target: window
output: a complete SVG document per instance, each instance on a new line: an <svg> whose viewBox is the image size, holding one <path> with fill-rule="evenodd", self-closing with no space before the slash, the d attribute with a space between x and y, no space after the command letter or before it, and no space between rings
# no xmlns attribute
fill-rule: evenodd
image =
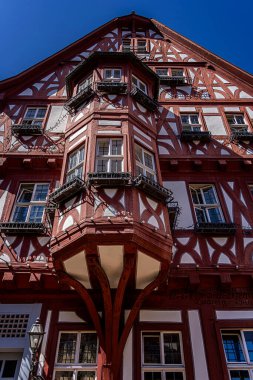
<svg viewBox="0 0 253 380"><path fill-rule="evenodd" d="M82 179L83 179L83 173L84 155L84 151L85 153L84 145L69 155L66 176L66 182L70 182L73 178L78 177Z"/></svg>
<svg viewBox="0 0 253 380"><path fill-rule="evenodd" d="M215 189L213 185L195 184L197 185L190 185L190 189L194 207L197 220L198 223L220 223L224 222L224 220L219 202L216 193Z"/></svg>
<svg viewBox="0 0 253 380"><path fill-rule="evenodd" d="M21 184L20 187L15 205L12 218L12 222L21 222L38 223L42 222L46 201L47 196L49 188L49 184L41 183L36 184Z"/></svg>
<svg viewBox="0 0 253 380"><path fill-rule="evenodd" d="M229 114L231 115L226 115L227 120L232 131L239 131L237 130L243 131L247 131L247 125L245 124L244 117L242 114Z"/></svg>
<svg viewBox="0 0 253 380"><path fill-rule="evenodd" d="M199 119L198 114L182 114L180 115L182 126L183 126L183 130L195 131L199 131L201 130L201 126L199 122Z"/></svg>
<svg viewBox="0 0 253 380"><path fill-rule="evenodd" d="M19 353L12 352L8 353L0 353L0 380L13 380L17 379L19 373L19 369L22 357L22 353Z"/></svg>
<svg viewBox="0 0 253 380"><path fill-rule="evenodd" d="M177 77L181 78L184 77L184 71L185 70L176 68L171 70L172 76L173 77Z"/></svg>
<svg viewBox="0 0 253 380"><path fill-rule="evenodd" d="M80 92L84 90L87 90L92 84L92 79L93 79L92 75L90 75L84 79L80 84L79 82L78 88L78 92Z"/></svg>
<svg viewBox="0 0 253 380"><path fill-rule="evenodd" d="M140 146L136 144L135 145L135 151L136 171L136 175L142 174L143 175L153 180L156 180L155 164L154 159L154 155Z"/></svg>
<svg viewBox="0 0 253 380"><path fill-rule="evenodd" d="M141 54L145 54L147 52L146 45L146 40L144 40L138 39L137 42L137 53Z"/></svg>
<svg viewBox="0 0 253 380"><path fill-rule="evenodd" d="M122 46L122 51L125 52L130 52L132 49L131 43L131 39L123 39Z"/></svg>
<svg viewBox="0 0 253 380"><path fill-rule="evenodd" d="M122 138L109 138L105 139L97 139L96 156L96 172L116 172L118 173L123 171L123 142Z"/></svg>
<svg viewBox="0 0 253 380"><path fill-rule="evenodd" d="M120 81L121 79L121 69L105 69L104 72L104 79L107 81Z"/></svg>
<svg viewBox="0 0 253 380"><path fill-rule="evenodd" d="M174 332L142 332L142 368L143 380L185 380L182 346L180 333Z"/></svg>
<svg viewBox="0 0 253 380"><path fill-rule="evenodd" d="M34 125L39 126L41 127L46 113L47 107L33 108L32 107L27 109L25 115L23 119L23 124Z"/></svg>
<svg viewBox="0 0 253 380"><path fill-rule="evenodd" d="M96 373L97 361L98 343L96 334L92 332L62 332L59 339L58 348L56 356L54 380L93 380L97 379Z"/></svg>
<svg viewBox="0 0 253 380"><path fill-rule="evenodd" d="M133 87L137 88L143 92L143 93L147 94L147 88L146 84L141 81L141 80L134 76L132 76L132 83Z"/></svg>
<svg viewBox="0 0 253 380"><path fill-rule="evenodd" d="M222 340L229 374L231 380L253 380L253 330L224 330L221 332L222 336Z"/></svg>
<svg viewBox="0 0 253 380"><path fill-rule="evenodd" d="M168 76L168 69L166 68L157 68L156 70L156 74L160 76Z"/></svg>
<svg viewBox="0 0 253 380"><path fill-rule="evenodd" d="M250 192L253 198L253 185L249 185L248 187Z"/></svg>

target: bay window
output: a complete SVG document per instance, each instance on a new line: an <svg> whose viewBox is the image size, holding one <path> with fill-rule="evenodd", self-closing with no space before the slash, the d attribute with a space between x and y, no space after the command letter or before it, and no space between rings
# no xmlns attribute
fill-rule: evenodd
<svg viewBox="0 0 253 380"><path fill-rule="evenodd" d="M102 173L114 172L119 173L123 171L123 138L97 138L96 155L96 171Z"/></svg>
<svg viewBox="0 0 253 380"><path fill-rule="evenodd" d="M138 89L147 95L147 85L138 78L136 76L132 76L132 83L133 87Z"/></svg>
<svg viewBox="0 0 253 380"><path fill-rule="evenodd" d="M72 153L69 155L67 167L66 176L66 182L70 182L73 178L77 177L81 179L83 179L84 154L85 152L84 146L81 146L81 147L77 149Z"/></svg>
<svg viewBox="0 0 253 380"><path fill-rule="evenodd" d="M148 151L137 144L135 144L135 153L136 171L136 175L142 174L143 175L155 181L156 179L154 155Z"/></svg>

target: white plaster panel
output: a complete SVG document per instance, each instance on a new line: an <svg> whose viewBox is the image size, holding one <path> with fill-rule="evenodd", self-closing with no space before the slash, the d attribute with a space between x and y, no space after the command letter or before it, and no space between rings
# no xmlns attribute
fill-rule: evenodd
<svg viewBox="0 0 253 380"><path fill-rule="evenodd" d="M226 255L222 253L219 258L218 263L219 264L231 264L231 262L227 255Z"/></svg>
<svg viewBox="0 0 253 380"><path fill-rule="evenodd" d="M75 312L69 311L60 311L58 320L59 322L76 323L82 323L85 321L79 317Z"/></svg>
<svg viewBox="0 0 253 380"><path fill-rule="evenodd" d="M120 135L122 134L121 131L115 130L99 130L101 131L97 131L97 134L103 135L102 134L106 135L110 134L111 135Z"/></svg>
<svg viewBox="0 0 253 380"><path fill-rule="evenodd" d="M151 141L151 138L141 130L135 126L133 127L135 128L133 128L137 133L141 135L148 140Z"/></svg>
<svg viewBox="0 0 253 380"><path fill-rule="evenodd" d="M73 134L72 134L69 139L70 143L72 141L77 137L83 133L87 130L87 125L84 126L78 130Z"/></svg>
<svg viewBox="0 0 253 380"><path fill-rule="evenodd" d="M203 113L219 113L219 112L218 108L210 107L203 107L202 110Z"/></svg>
<svg viewBox="0 0 253 380"><path fill-rule="evenodd" d="M121 121L113 120L99 120L98 123L98 125L105 126L121 126Z"/></svg>
<svg viewBox="0 0 253 380"><path fill-rule="evenodd" d="M182 321L182 315L180 310L158 310L160 311L152 310L140 310L140 322L164 322L177 323L181 323Z"/></svg>
<svg viewBox="0 0 253 380"><path fill-rule="evenodd" d="M126 342L123 353L123 380L128 380L133 378L133 334L132 329L131 329Z"/></svg>
<svg viewBox="0 0 253 380"><path fill-rule="evenodd" d="M227 207L231 220L233 221L233 205L232 201L230 197L222 187L222 189L224 197Z"/></svg>
<svg viewBox="0 0 253 380"><path fill-rule="evenodd" d="M90 279L89 281L89 276L86 259L84 250L80 252L74 256L64 261L64 265L66 272L82 284L87 288L91 288Z"/></svg>
<svg viewBox="0 0 253 380"><path fill-rule="evenodd" d="M72 216L70 214L66 219L63 225L62 229L63 231L66 230L66 229L74 224L74 220Z"/></svg>
<svg viewBox="0 0 253 380"><path fill-rule="evenodd" d="M228 80L216 74L216 77L220 79L219 80L223 82L224 83L229 83Z"/></svg>
<svg viewBox="0 0 253 380"><path fill-rule="evenodd" d="M227 112L240 112L240 108L238 107L224 107L224 111Z"/></svg>
<svg viewBox="0 0 253 380"><path fill-rule="evenodd" d="M242 320L253 319L253 310L223 310L221 311L217 310L216 312L216 316L217 320Z"/></svg>
<svg viewBox="0 0 253 380"><path fill-rule="evenodd" d="M208 130L214 135L226 135L226 132L224 126L223 121L221 116L204 116Z"/></svg>
<svg viewBox="0 0 253 380"><path fill-rule="evenodd" d="M184 253L181 258L181 259L180 263L183 264L195 264L195 261L191 255L187 253Z"/></svg>
<svg viewBox="0 0 253 380"><path fill-rule="evenodd" d="M39 359L38 374L41 375L42 375L43 369L45 362L45 356L47 344L49 332L51 318L52 312L50 309L47 313L46 321L44 331L45 329L45 332L42 343L41 348Z"/></svg>
<svg viewBox="0 0 253 380"><path fill-rule="evenodd" d="M139 251L138 252L137 268L136 277L136 288L139 289L143 289L154 280L157 276L159 272L160 268L160 262L154 259Z"/></svg>
<svg viewBox="0 0 253 380"><path fill-rule="evenodd" d="M252 117L253 119L253 110L251 108L247 107L246 108L246 109L251 119Z"/></svg>
<svg viewBox="0 0 253 380"><path fill-rule="evenodd" d="M181 107L179 108L180 112L196 112L196 108L194 107Z"/></svg>
<svg viewBox="0 0 253 380"><path fill-rule="evenodd" d="M5 204L9 189L10 183L9 183L6 189L0 199L0 218L2 217L3 209Z"/></svg>
<svg viewBox="0 0 253 380"><path fill-rule="evenodd" d="M241 91L240 94L240 96L238 97L243 98L251 98L253 97L249 94L243 91Z"/></svg>
<svg viewBox="0 0 253 380"><path fill-rule="evenodd" d="M112 246L108 245L110 246L100 246L98 247L100 258L101 265L102 267L105 271L108 277L110 284L111 288L117 288L122 272L123 268L123 264L124 252L123 246Z"/></svg>
<svg viewBox="0 0 253 380"><path fill-rule="evenodd" d="M29 88L27 89L22 92L17 95L19 96L32 96L33 94L33 93L32 89Z"/></svg>
<svg viewBox="0 0 253 380"><path fill-rule="evenodd" d="M134 136L134 140L135 140L141 143L141 144L146 146L147 148L148 146L148 149L153 151L153 150L152 146L148 144L141 139L137 136Z"/></svg>
<svg viewBox="0 0 253 380"><path fill-rule="evenodd" d="M62 133L66 131L65 130L67 122L67 112L64 108L63 106L52 106L51 109L48 121L46 126L46 130L51 130L54 132Z"/></svg>
<svg viewBox="0 0 253 380"><path fill-rule="evenodd" d="M190 332L191 343L193 356L193 363L194 367L195 379L198 380L202 379L209 380L209 377L207 367L206 357L205 353L204 346L202 331L199 314L198 310L189 310L188 312Z"/></svg>
<svg viewBox="0 0 253 380"><path fill-rule="evenodd" d="M169 154L169 150L163 146L159 145L158 148L159 154L162 155L168 155Z"/></svg>
<svg viewBox="0 0 253 380"><path fill-rule="evenodd" d="M193 220L192 213L188 196L186 185L184 181L167 181L163 183L163 186L167 188L168 189L172 190L175 202L176 201L178 201L180 208L180 205L184 205L184 207L182 207L181 212L178 218L177 228L188 228L193 225L194 221Z"/></svg>

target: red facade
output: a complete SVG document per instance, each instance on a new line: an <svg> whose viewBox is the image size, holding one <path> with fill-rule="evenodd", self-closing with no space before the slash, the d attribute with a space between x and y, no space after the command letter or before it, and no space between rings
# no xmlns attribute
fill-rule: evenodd
<svg viewBox="0 0 253 380"><path fill-rule="evenodd" d="M253 76L216 56L156 21L134 14L114 19L55 55L12 78L0 82L0 150L0 215L1 250L0 255L0 378L24 380L29 376L29 345L27 332L39 316L45 333L38 355L38 374L46 379L65 380L146 380L253 379L253 303L252 296L253 212L253 180L252 169L253 147Z"/></svg>

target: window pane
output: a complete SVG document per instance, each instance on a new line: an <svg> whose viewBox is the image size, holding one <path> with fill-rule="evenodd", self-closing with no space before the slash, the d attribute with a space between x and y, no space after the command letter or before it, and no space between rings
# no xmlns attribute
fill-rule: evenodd
<svg viewBox="0 0 253 380"><path fill-rule="evenodd" d="M73 380L73 372L71 371L57 371L55 374L55 375L54 379L57 380Z"/></svg>
<svg viewBox="0 0 253 380"><path fill-rule="evenodd" d="M223 221L219 208L208 208L207 211L209 216L210 222L215 223L219 223L223 222Z"/></svg>
<svg viewBox="0 0 253 380"><path fill-rule="evenodd" d="M97 162L97 172L108 172L108 164L109 160L107 159L98 159Z"/></svg>
<svg viewBox="0 0 253 380"><path fill-rule="evenodd" d="M139 85L139 89L145 93L146 93L146 85L140 82Z"/></svg>
<svg viewBox="0 0 253 380"><path fill-rule="evenodd" d="M136 168L136 174L137 176L141 174L145 174L144 173L143 167L142 169L141 167L137 165Z"/></svg>
<svg viewBox="0 0 253 380"><path fill-rule="evenodd" d="M165 363L168 364L181 364L182 362L180 348L180 344L179 335L177 334L164 334L164 353Z"/></svg>
<svg viewBox="0 0 253 380"><path fill-rule="evenodd" d="M114 78L120 79L121 77L121 70L117 69L115 70L114 71Z"/></svg>
<svg viewBox="0 0 253 380"><path fill-rule="evenodd" d="M14 378L15 373L17 364L17 360L6 360L4 366L2 376L2 378L7 378L11 377Z"/></svg>
<svg viewBox="0 0 253 380"><path fill-rule="evenodd" d="M121 159L117 160L111 160L111 166L110 171L113 172L119 173L122 172L122 164L123 160Z"/></svg>
<svg viewBox="0 0 253 380"><path fill-rule="evenodd" d="M36 190L34 196L34 201L45 201L48 193L49 185L47 184L36 185Z"/></svg>
<svg viewBox="0 0 253 380"><path fill-rule="evenodd" d="M36 109L35 108L33 109L28 109L25 115L25 118L34 118L36 113Z"/></svg>
<svg viewBox="0 0 253 380"><path fill-rule="evenodd" d="M156 69L156 72L158 75L165 76L167 75L168 71L167 69Z"/></svg>
<svg viewBox="0 0 253 380"><path fill-rule="evenodd" d="M93 371L81 371L79 372L78 372L77 376L77 380L95 380L95 372Z"/></svg>
<svg viewBox="0 0 253 380"><path fill-rule="evenodd" d="M31 201L34 185L22 185L20 188L20 194L18 200L19 203L29 203Z"/></svg>
<svg viewBox="0 0 253 380"><path fill-rule="evenodd" d="M97 339L96 334L92 333L81 334L80 350L79 355L79 363L96 363L97 347Z"/></svg>
<svg viewBox="0 0 253 380"><path fill-rule="evenodd" d="M159 372L145 372L144 375L144 380L159 380L163 379L161 377L161 373Z"/></svg>
<svg viewBox="0 0 253 380"><path fill-rule="evenodd" d="M146 171L146 177L154 181L155 181L155 175L152 173L148 171Z"/></svg>
<svg viewBox="0 0 253 380"><path fill-rule="evenodd" d="M217 204L217 200L216 200L213 188L211 186L207 188L203 188L203 194L205 201L206 204Z"/></svg>
<svg viewBox="0 0 253 380"><path fill-rule="evenodd" d="M244 124L244 117L241 115L236 115L235 117L237 125L238 124Z"/></svg>
<svg viewBox="0 0 253 380"><path fill-rule="evenodd" d="M109 140L98 140L98 155L108 155L109 153Z"/></svg>
<svg viewBox="0 0 253 380"><path fill-rule="evenodd" d="M160 336L144 336L144 363L161 363L160 352Z"/></svg>
<svg viewBox="0 0 253 380"><path fill-rule="evenodd" d="M196 216L198 223L201 223L208 222L208 220L206 216L205 209L195 207Z"/></svg>
<svg viewBox="0 0 253 380"><path fill-rule="evenodd" d="M39 206L33 206L31 207L31 211L29 217L29 222L34 223L40 223L42 220L44 210L45 206L41 206L37 205Z"/></svg>
<svg viewBox="0 0 253 380"><path fill-rule="evenodd" d="M250 360L251 361L253 361L253 331L245 331L244 334L245 339L248 353Z"/></svg>
<svg viewBox="0 0 253 380"><path fill-rule="evenodd" d="M44 118L44 117L46 113L46 109L42 108L40 110L39 108L36 116L36 118Z"/></svg>
<svg viewBox="0 0 253 380"><path fill-rule="evenodd" d="M75 333L62 333L61 335L58 353L57 362L60 363L74 363L75 361L76 344L77 338L77 334Z"/></svg>
<svg viewBox="0 0 253 380"><path fill-rule="evenodd" d="M13 222L25 222L26 220L27 215L28 211L28 206L24 207L16 207L15 210L13 218Z"/></svg>
<svg viewBox="0 0 253 380"><path fill-rule="evenodd" d="M187 115L181 115L181 120L183 124L190 124L189 121L189 116Z"/></svg>
<svg viewBox="0 0 253 380"><path fill-rule="evenodd" d="M191 123L194 124L199 124L198 116L196 115L191 115Z"/></svg>
<svg viewBox="0 0 253 380"><path fill-rule="evenodd" d="M245 358L243 353L239 334L223 334L222 338L227 361L230 362L245 362Z"/></svg>
<svg viewBox="0 0 253 380"><path fill-rule="evenodd" d="M144 152L144 158L145 164L148 168L153 169L154 169L153 165L153 161L152 157L153 159L152 155L146 152Z"/></svg>
<svg viewBox="0 0 253 380"><path fill-rule="evenodd" d="M112 140L112 150L111 154L114 155L121 155L122 153L122 141L121 139L119 140Z"/></svg>
<svg viewBox="0 0 253 380"><path fill-rule="evenodd" d="M135 157L136 161L137 161L141 163L143 163L142 152L142 150L140 146L139 145L135 145Z"/></svg>
<svg viewBox="0 0 253 380"><path fill-rule="evenodd" d="M230 371L231 380L250 380L249 374L247 370L234 370Z"/></svg>
<svg viewBox="0 0 253 380"><path fill-rule="evenodd" d="M183 380L183 373L181 372L166 372L166 380Z"/></svg>

